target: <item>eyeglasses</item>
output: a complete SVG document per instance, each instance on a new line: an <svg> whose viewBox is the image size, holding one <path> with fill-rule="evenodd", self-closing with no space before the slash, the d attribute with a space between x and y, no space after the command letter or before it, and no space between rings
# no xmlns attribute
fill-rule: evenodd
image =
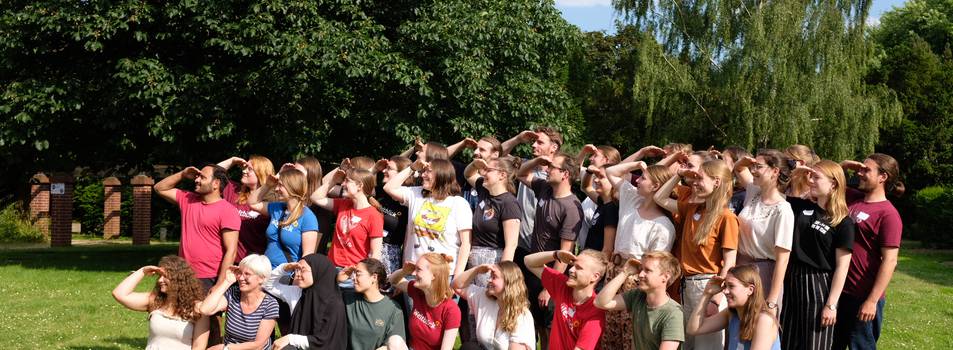
<svg viewBox="0 0 953 350"><path fill-rule="evenodd" d="M768 165L760 163L755 163L750 166L750 168L753 170L760 170L760 169L769 167Z"/></svg>

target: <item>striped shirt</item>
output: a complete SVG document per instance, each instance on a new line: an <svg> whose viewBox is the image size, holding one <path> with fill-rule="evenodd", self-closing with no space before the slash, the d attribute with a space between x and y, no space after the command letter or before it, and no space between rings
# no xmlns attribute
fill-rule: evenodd
<svg viewBox="0 0 953 350"><path fill-rule="evenodd" d="M279 316L279 305L275 298L265 293L262 301L256 310L246 315L242 310L240 300L240 291L235 283L225 294L227 303L224 344L236 344L254 341L257 335L260 324L262 320L274 319L275 321ZM272 341L270 337L263 348L270 349Z"/></svg>

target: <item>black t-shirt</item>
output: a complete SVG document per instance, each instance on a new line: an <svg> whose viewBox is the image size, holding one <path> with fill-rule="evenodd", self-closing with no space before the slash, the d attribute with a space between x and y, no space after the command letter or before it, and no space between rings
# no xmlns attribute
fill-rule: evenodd
<svg viewBox="0 0 953 350"><path fill-rule="evenodd" d="M384 227L384 234L383 243L399 246L403 246L407 225L407 207L394 200L383 191L383 186L378 186L375 191L379 196L377 199L380 204L380 210L383 215Z"/></svg>
<svg viewBox="0 0 953 350"><path fill-rule="evenodd" d="M602 199L598 198L596 203L597 207L593 215L593 224L589 229L584 248L597 250L601 251L603 249L605 234L605 227L609 226L614 227L618 226L619 216L619 204L615 200L605 204Z"/></svg>
<svg viewBox="0 0 953 350"><path fill-rule="evenodd" d="M472 225L473 229L473 246L480 247L496 248L497 249L505 247L505 243L503 229L503 222L512 219L520 220L522 217L522 211L516 198L511 192L505 192L497 196L491 196L489 192L483 185L483 177L476 181L474 188L478 193L479 200L474 212Z"/></svg>
<svg viewBox="0 0 953 350"><path fill-rule="evenodd" d="M746 190L743 188L735 191L730 199L729 205L729 209L736 215L740 214L741 210L744 208L744 203L746 196Z"/></svg>
<svg viewBox="0 0 953 350"><path fill-rule="evenodd" d="M531 185L537 199L531 247L531 252L537 252L559 250L561 240L575 241L581 228L584 217L580 201L573 194L560 198L554 198L554 191L546 180L534 179Z"/></svg>
<svg viewBox="0 0 953 350"><path fill-rule="evenodd" d="M849 216L844 218L837 226L832 228L825 210L812 201L794 197L787 197L795 216L795 221L792 248L791 262L804 265L826 271L833 271L836 266L835 253L836 248L852 250L855 231L855 225Z"/></svg>

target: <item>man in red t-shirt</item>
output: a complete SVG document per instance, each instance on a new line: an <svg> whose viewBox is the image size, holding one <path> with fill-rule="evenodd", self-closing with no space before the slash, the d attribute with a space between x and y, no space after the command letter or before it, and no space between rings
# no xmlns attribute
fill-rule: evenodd
<svg viewBox="0 0 953 350"><path fill-rule="evenodd" d="M235 207L223 199L222 192L228 180L224 169L216 165L207 165L200 170L194 167L189 167L162 180L154 185L154 190L160 197L178 205L181 213L181 238L179 253L190 265L207 289L211 287L217 278L222 278L225 271L234 263L241 220ZM174 188L183 179L195 180L195 192L184 191Z"/></svg>
<svg viewBox="0 0 953 350"><path fill-rule="evenodd" d="M857 225L850 266L844 288L838 305L827 305L831 310L836 309L837 315L832 349L841 350L849 346L851 350L875 349L881 331L885 292L896 266L902 231L902 222L899 214L887 198L887 194L898 196L903 193L903 185L900 179L899 168L895 159L889 155L874 153L862 162L846 161L841 163L843 168L854 171L859 181L858 190L847 189L847 201L851 218Z"/></svg>
<svg viewBox="0 0 953 350"><path fill-rule="evenodd" d="M549 339L549 350L597 350L605 321L605 312L594 305L596 285L604 274L608 260L603 252L587 249L576 256L567 251L547 251L528 255L525 259L526 267L541 280L544 288L550 294L554 307L551 333ZM556 260L564 264L573 263L567 276L545 265Z"/></svg>

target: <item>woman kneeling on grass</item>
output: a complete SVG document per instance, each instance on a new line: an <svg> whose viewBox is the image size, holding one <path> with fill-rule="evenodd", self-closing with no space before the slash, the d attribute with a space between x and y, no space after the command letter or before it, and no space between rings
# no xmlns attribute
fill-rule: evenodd
<svg viewBox="0 0 953 350"><path fill-rule="evenodd" d="M232 266L224 273L225 278L214 285L200 307L202 314L212 315L225 310L226 314L224 345L217 345L209 348L210 350L271 349L271 338L278 318L279 308L277 300L263 291L262 286L270 271L268 258L262 255L252 254L242 259L238 267Z"/></svg>
<svg viewBox="0 0 953 350"><path fill-rule="evenodd" d="M170 349L174 350L205 349L209 335L209 319L201 313L198 306L205 294L202 286L185 260L177 256L170 255L162 258L158 266L145 266L135 271L121 282L112 292L113 297L122 305L132 310L149 312L149 333L146 350ZM159 275L153 291L146 293L134 291L145 275Z"/></svg>
<svg viewBox="0 0 953 350"><path fill-rule="evenodd" d="M686 327L686 333L690 335L706 334L727 329L727 350L780 350L779 323L772 310L767 307L758 269L753 265L740 265L729 269L726 279L716 276L710 279L704 290L703 301L693 311ZM702 314L711 297L719 293L724 293L729 307L705 319Z"/></svg>

